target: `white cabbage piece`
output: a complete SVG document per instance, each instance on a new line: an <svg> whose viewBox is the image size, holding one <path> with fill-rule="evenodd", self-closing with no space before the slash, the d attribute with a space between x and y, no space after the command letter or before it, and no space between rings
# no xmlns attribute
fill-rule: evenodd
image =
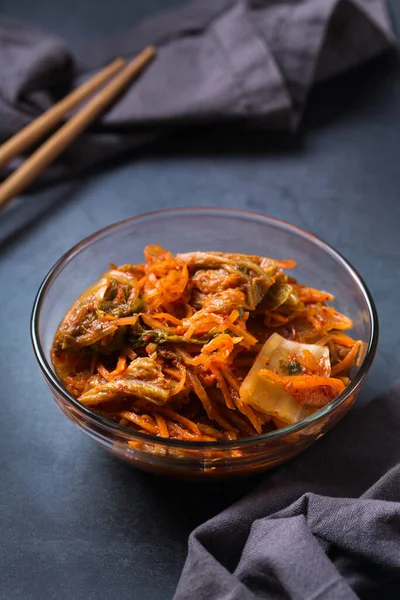
<svg viewBox="0 0 400 600"><path fill-rule="evenodd" d="M276 370L279 374L288 376L287 370L282 370L281 366L296 357L300 359L304 356L304 351L308 350L321 365L322 369L319 375L330 378L331 369L329 351L328 347L312 344L305 344L288 340L275 332L263 346L254 364L240 387L240 396L242 400L261 412L270 415L282 426L296 423L315 412L315 408L302 405L289 393L281 383L273 381L259 374L261 370L267 368L271 370Z"/></svg>

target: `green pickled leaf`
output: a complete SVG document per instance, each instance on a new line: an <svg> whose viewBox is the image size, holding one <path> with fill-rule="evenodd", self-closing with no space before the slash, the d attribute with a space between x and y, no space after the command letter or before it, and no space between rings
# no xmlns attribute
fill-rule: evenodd
<svg viewBox="0 0 400 600"><path fill-rule="evenodd" d="M265 298L264 303L265 307L269 310L273 311L284 304L288 301L293 291L293 287L289 284L282 282L275 282L270 288Z"/></svg>
<svg viewBox="0 0 400 600"><path fill-rule="evenodd" d="M134 349L145 346L151 343L159 344L172 343L186 343L202 345L208 342L213 337L209 337L202 339L193 338L187 339L182 336L170 334L160 329L155 329L153 330L145 330L141 332L135 332L130 335L128 341L128 346Z"/></svg>
<svg viewBox="0 0 400 600"><path fill-rule="evenodd" d="M247 297L247 303L246 308L251 311L255 309L260 302L265 298L267 293L270 288L271 284L267 275L261 277L254 277L249 281Z"/></svg>
<svg viewBox="0 0 400 600"><path fill-rule="evenodd" d="M107 355L122 349L126 342L126 331L127 327L119 327L112 337L107 339L106 343L104 343L104 339L92 344L90 348L95 352Z"/></svg>
<svg viewBox="0 0 400 600"><path fill-rule="evenodd" d="M305 371L305 369L299 362L295 360L291 360L287 362L285 362L282 358L279 362L279 367L289 375L291 376L306 372Z"/></svg>
<svg viewBox="0 0 400 600"><path fill-rule="evenodd" d="M246 265L241 264L237 264L236 267L237 270L243 274L246 275L248 274L248 269Z"/></svg>

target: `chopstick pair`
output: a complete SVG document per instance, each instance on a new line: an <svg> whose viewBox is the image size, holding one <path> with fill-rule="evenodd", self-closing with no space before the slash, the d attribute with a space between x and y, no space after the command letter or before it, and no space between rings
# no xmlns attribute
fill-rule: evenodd
<svg viewBox="0 0 400 600"><path fill-rule="evenodd" d="M78 112L73 116L0 185L0 209L32 183L39 174L61 154L63 150L87 128L95 119L129 84L143 69L156 54L155 46L149 46L128 64L120 57L89 80L11 138L0 146L0 168L29 147L43 136L62 120L68 112L77 106L109 80L113 78L104 89L95 96Z"/></svg>

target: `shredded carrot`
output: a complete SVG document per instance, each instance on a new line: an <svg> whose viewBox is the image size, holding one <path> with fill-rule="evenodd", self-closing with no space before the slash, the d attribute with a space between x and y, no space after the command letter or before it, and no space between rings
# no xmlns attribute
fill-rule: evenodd
<svg viewBox="0 0 400 600"><path fill-rule="evenodd" d="M189 327L188 328L184 335L184 339L189 339L194 336L195 332L198 335L203 333L208 332L217 324L223 324L224 322L222 318L218 315L211 315L208 313L203 313L201 320L197 317L198 313L193 316L198 318L193 321L190 319L185 319L182 324Z"/></svg>
<svg viewBox="0 0 400 600"><path fill-rule="evenodd" d="M331 340L337 344L348 347L352 347L354 344L354 340L341 332L342 333L335 334L331 334Z"/></svg>
<svg viewBox="0 0 400 600"><path fill-rule="evenodd" d="M165 419L161 414L157 413L156 412L155 417L159 431L159 435L164 438L169 438L169 431Z"/></svg>
<svg viewBox="0 0 400 600"><path fill-rule="evenodd" d="M212 420L214 412L209 398L205 390L200 381L196 375L192 370L188 368L187 373L189 381L190 382L194 392L195 392L202 403L208 417Z"/></svg>
<svg viewBox="0 0 400 600"><path fill-rule="evenodd" d="M139 290L143 288L143 287L147 281L147 277L145 274L143 277L139 279L138 284L137 282L138 288Z"/></svg>
<svg viewBox="0 0 400 600"><path fill-rule="evenodd" d="M226 329L229 329L230 327L238 318L240 316L238 311L236 309L234 310L233 310L230 316L225 320L224 325Z"/></svg>
<svg viewBox="0 0 400 600"><path fill-rule="evenodd" d="M162 415L172 421L174 421L180 424L196 434L200 434L200 430L197 424L182 415L171 409L164 407L156 407L155 410L156 415L158 414Z"/></svg>
<svg viewBox="0 0 400 600"><path fill-rule="evenodd" d="M298 286L299 299L303 302L309 303L313 303L330 301L334 301L334 296L326 292L318 290L317 289L304 286Z"/></svg>
<svg viewBox="0 0 400 600"><path fill-rule="evenodd" d="M121 354L118 359L118 361L115 369L109 374L111 378L111 379L121 374L126 368L126 356L123 354Z"/></svg>
<svg viewBox="0 0 400 600"><path fill-rule="evenodd" d="M284 260L276 261L277 266L284 269L290 269L295 267L297 263L296 262L294 259L286 259L288 260Z"/></svg>
<svg viewBox="0 0 400 600"><path fill-rule="evenodd" d="M185 388L185 387L187 380L187 371L180 361L176 363L176 370L179 375L179 383L174 387L172 393L171 391L171 395L175 396L181 393Z"/></svg>
<svg viewBox="0 0 400 600"><path fill-rule="evenodd" d="M157 319L168 321L178 326L182 324L182 321L171 314L167 313L153 313L145 316L154 320L155 319L159 320Z"/></svg>
<svg viewBox="0 0 400 600"><path fill-rule="evenodd" d="M233 431L229 431L222 433L213 427L210 426L205 424L199 423L198 426L200 432L211 437L213 437L217 440L236 439L236 435Z"/></svg>
<svg viewBox="0 0 400 600"><path fill-rule="evenodd" d="M317 345L324 346L328 344L332 339L332 334L328 334L326 335L325 335L317 341L316 342ZM352 344L354 343L352 339Z"/></svg>
<svg viewBox="0 0 400 600"><path fill-rule="evenodd" d="M123 317L115 319L113 322L114 325L121 326L134 325L136 324L138 319L138 315L133 315L135 316L127 317Z"/></svg>
<svg viewBox="0 0 400 600"><path fill-rule="evenodd" d="M225 364L222 368L222 371L225 378L231 387L238 393L239 393L240 388L240 384L236 377L233 374L229 366Z"/></svg>
<svg viewBox="0 0 400 600"><path fill-rule="evenodd" d="M242 338L233 338L227 334L220 334L208 343L203 346L199 355L192 360L191 364L196 365L203 364L206 368L211 366L214 363L225 363L234 349L236 343L240 342Z"/></svg>
<svg viewBox="0 0 400 600"><path fill-rule="evenodd" d="M176 370L176 368L165 367L164 370L165 373L169 375L173 378L181 382L182 376L180 372Z"/></svg>
<svg viewBox="0 0 400 600"><path fill-rule="evenodd" d="M184 429L177 424L169 421L168 426L173 432L177 433L180 438L183 439L195 441L216 441L216 438L209 436L199 434L195 434Z"/></svg>
<svg viewBox="0 0 400 600"><path fill-rule="evenodd" d="M232 323L229 327L229 329L238 337L242 337L244 342L250 346L255 345L257 342L257 338L256 338L247 331L243 329L243 328L233 324Z"/></svg>
<svg viewBox="0 0 400 600"><path fill-rule="evenodd" d="M288 318L278 313L266 310L265 313L267 316L279 323L286 323L288 322Z"/></svg>
<svg viewBox="0 0 400 600"><path fill-rule="evenodd" d="M66 314L56 334L52 349L52 359L56 372L70 394L102 416L135 430L168 439L200 441L222 441L265 433L286 423L275 414L274 419L243 393L247 380L255 373L267 390L272 389L271 381L283 385L299 405L306 405L308 415L341 393L348 384L353 367L359 367L364 359L363 342L353 340L346 332L353 327L353 321L330 305L335 298L328 292L300 284L283 270L296 266L294 259L277 261L272 258L221 252L192 252L176 255L153 243L144 249L144 262L136 264L114 265L92 286L82 294ZM274 358L261 355L262 360L252 369L273 334L281 337L280 345L286 340L324 346L324 355L305 348L287 355L276 346ZM281 360L287 361L288 368L282 376ZM142 441L129 442L132 447L141 447ZM242 455L242 451L232 450L232 456ZM210 456L221 457L214 448Z"/></svg>
<svg viewBox="0 0 400 600"><path fill-rule="evenodd" d="M297 357L297 361L305 367L307 371L315 371L318 369L319 365L317 361L311 352L307 349L304 349L302 357Z"/></svg>
<svg viewBox="0 0 400 600"><path fill-rule="evenodd" d="M174 334L176 333L176 329L169 326L163 323L159 323L157 319L147 314L142 314L141 317L144 322L147 325L153 329L162 329L162 330L167 332L168 333Z"/></svg>
<svg viewBox="0 0 400 600"><path fill-rule="evenodd" d="M344 387L343 382L338 379L305 374L305 375L282 376L268 369L260 369L260 375L265 376L273 380L282 384L290 389L310 389L315 387L326 386L334 387L340 394Z"/></svg>
<svg viewBox="0 0 400 600"><path fill-rule="evenodd" d="M153 343L149 343L145 348L146 351L149 356L155 355L155 354L157 350L157 344Z"/></svg>
<svg viewBox="0 0 400 600"><path fill-rule="evenodd" d="M134 423L139 426L144 430L156 436L158 433L157 427L152 423L146 419L134 412L130 411L124 411L118 414L122 417Z"/></svg>
<svg viewBox="0 0 400 600"><path fill-rule="evenodd" d="M109 371L100 363L97 366L97 370L100 375L105 379L108 381L112 381L113 377Z"/></svg>
<svg viewBox="0 0 400 600"><path fill-rule="evenodd" d="M114 315L110 314L104 314L103 319L106 321L115 321L119 318Z"/></svg>
<svg viewBox="0 0 400 600"><path fill-rule="evenodd" d="M133 350L126 346L124 346L123 351L123 352L131 361L135 360L138 356Z"/></svg>
<svg viewBox="0 0 400 600"><path fill-rule="evenodd" d="M210 365L210 370L215 376L217 380L217 384L221 391L225 401L226 405L229 409L233 410L235 409L235 405L232 398L225 380L218 368L214 365Z"/></svg>
<svg viewBox="0 0 400 600"><path fill-rule="evenodd" d="M187 369L189 379L192 384L194 392L196 393L203 405L206 412L208 416L211 420L215 420L222 428L226 430L230 430L231 428L230 424L225 420L216 407L212 405L211 401L204 388L196 375L189 369Z"/></svg>
<svg viewBox="0 0 400 600"><path fill-rule="evenodd" d="M318 331L322 330L323 324L318 317L320 316L315 316L312 314L308 314L306 317L306 318L311 324L314 328L316 332L320 332Z"/></svg>
<svg viewBox="0 0 400 600"><path fill-rule="evenodd" d="M341 361L332 367L331 374L334 375L340 374L342 372L346 371L351 368L355 361L358 352L360 348L360 343L356 342L347 354L345 358Z"/></svg>

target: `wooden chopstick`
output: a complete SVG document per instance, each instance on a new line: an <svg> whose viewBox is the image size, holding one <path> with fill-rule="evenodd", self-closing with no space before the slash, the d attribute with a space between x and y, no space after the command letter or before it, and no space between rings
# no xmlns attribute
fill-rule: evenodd
<svg viewBox="0 0 400 600"><path fill-rule="evenodd" d="M122 58L118 58L90 79L28 125L6 142L0 148L0 168L5 165L13 158L20 155L24 151L41 138L63 119L68 112L80 104L105 83L126 65L126 61Z"/></svg>
<svg viewBox="0 0 400 600"><path fill-rule="evenodd" d="M134 59L101 91L51 137L14 172L0 185L0 208L4 207L11 199L20 193L50 164L59 156L62 152L83 130L89 126L92 122L125 88L135 76L137 76L140 72L155 55L156 51L155 47L150 46L145 49Z"/></svg>

